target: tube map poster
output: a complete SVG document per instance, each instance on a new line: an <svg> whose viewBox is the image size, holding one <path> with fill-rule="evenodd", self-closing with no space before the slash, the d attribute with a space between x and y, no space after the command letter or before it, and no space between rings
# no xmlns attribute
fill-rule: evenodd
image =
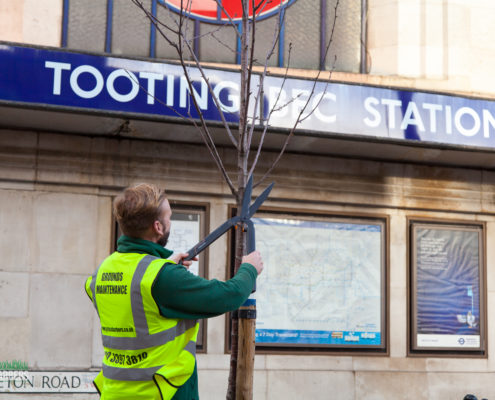
<svg viewBox="0 0 495 400"><path fill-rule="evenodd" d="M345 347L382 347L384 342L383 322L384 316L383 300L384 296L383 278L384 270L383 249L384 225L380 223L354 223L272 218L252 218L255 224L257 249L263 254L265 269L258 279L256 296L257 306L256 345L298 345L314 347L330 346Z"/></svg>

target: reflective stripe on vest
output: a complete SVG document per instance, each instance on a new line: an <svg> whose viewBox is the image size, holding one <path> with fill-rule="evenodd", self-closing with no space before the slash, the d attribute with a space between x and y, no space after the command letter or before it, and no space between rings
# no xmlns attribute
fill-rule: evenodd
<svg viewBox="0 0 495 400"><path fill-rule="evenodd" d="M97 275L100 267L102 266L100 264L100 266L94 273L91 278L92 278L90 285L90 288L92 296L92 301L95 307L97 313L98 313L98 309L96 301L95 292L95 288Z"/></svg>
<svg viewBox="0 0 495 400"><path fill-rule="evenodd" d="M161 367L139 368L122 368L109 366L104 364L103 367L103 375L107 378L118 380L133 381L140 381L151 380L153 376ZM196 352L196 342L191 341L185 346L184 350L190 352L195 358Z"/></svg>
<svg viewBox="0 0 495 400"><path fill-rule="evenodd" d="M156 387L164 400L172 398L177 390L181 386L192 376L196 361L195 357L196 343L199 325L196 321L162 317L152 294L152 286L164 264L171 261L148 255L115 252L104 261L93 275L86 282L85 288L97 311L102 325L102 337L105 353L102 370L95 381L95 385L103 392L106 387L119 393L125 393L132 399L135 390L145 391L149 398L155 398ZM151 386L136 385L137 380L142 383L149 381ZM120 281L117 285L111 282Z"/></svg>
<svg viewBox="0 0 495 400"><path fill-rule="evenodd" d="M102 335L103 346L120 350L138 350L161 345L172 341L186 332L186 331L195 326L196 321L192 320L180 320L177 325L165 331L150 335L148 334L145 336L133 338L131 337L117 337Z"/></svg>
<svg viewBox="0 0 495 400"><path fill-rule="evenodd" d="M131 283L131 305L134 324L136 331L136 337L117 337L102 334L102 342L104 347L120 350L137 350L162 345L172 341L177 337L180 336L195 325L197 321L191 320L180 320L177 325L165 331L150 335L149 332L141 292L140 283L150 263L154 260L159 258L147 254L139 263L134 273ZM93 302L97 312L98 310L95 293L96 279L99 269L99 267L93 275L90 287L92 294Z"/></svg>

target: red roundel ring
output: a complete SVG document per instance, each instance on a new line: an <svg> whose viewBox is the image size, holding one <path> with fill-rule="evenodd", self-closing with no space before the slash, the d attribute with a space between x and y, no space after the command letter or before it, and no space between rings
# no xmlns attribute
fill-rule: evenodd
<svg viewBox="0 0 495 400"><path fill-rule="evenodd" d="M224 23L229 22L231 18L234 21L240 21L242 17L242 8L240 0L220 0L224 11L218 5L216 0L158 0L160 4L177 12L180 12L182 3L187 9L186 11L189 17L212 23ZM297 0L255 0L256 16L257 20L267 18L278 13L281 8L285 8ZM251 5L251 1L249 1L249 13L250 17L254 14Z"/></svg>

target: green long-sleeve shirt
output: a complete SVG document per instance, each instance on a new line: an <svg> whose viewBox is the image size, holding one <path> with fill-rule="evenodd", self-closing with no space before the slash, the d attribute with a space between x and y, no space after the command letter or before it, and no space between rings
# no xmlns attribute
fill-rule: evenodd
<svg viewBox="0 0 495 400"><path fill-rule="evenodd" d="M152 295L159 308L162 315L169 318L196 319L213 317L238 308L247 299L251 292L257 277L257 270L250 264L242 264L237 273L233 278L225 282L214 279L208 280L190 273L183 265L167 263L159 273L152 288ZM171 256L172 252L155 243L145 240L121 236L117 243L117 251L123 253L131 253L150 254L162 258L167 258Z"/></svg>
<svg viewBox="0 0 495 400"><path fill-rule="evenodd" d="M216 316L236 309L243 304L250 294L255 283L257 275L256 269L250 264L246 263L241 265L236 275L231 279L225 282L214 279L208 280L190 273L184 266L170 263L165 263L158 275L152 287L152 295L163 316L168 318L199 319ZM133 253L148 254L165 259L170 257L172 252L155 243L146 240L121 236L117 243L117 251L123 253ZM196 366L194 372L190 379L178 390L172 400L199 400L197 371Z"/></svg>

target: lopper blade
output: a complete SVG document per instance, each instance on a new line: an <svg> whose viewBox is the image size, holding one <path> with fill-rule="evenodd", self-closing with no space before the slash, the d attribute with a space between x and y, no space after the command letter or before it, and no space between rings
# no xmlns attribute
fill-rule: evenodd
<svg viewBox="0 0 495 400"><path fill-rule="evenodd" d="M199 242L192 248L187 252L189 256L184 259L186 260L190 260L200 253L231 228L237 224L241 219L239 216L235 216L224 223L212 232L209 235Z"/></svg>
<svg viewBox="0 0 495 400"><path fill-rule="evenodd" d="M256 199L249 209L248 218L251 218L256 212L264 201L266 200L270 193L274 185L274 182L272 182Z"/></svg>

